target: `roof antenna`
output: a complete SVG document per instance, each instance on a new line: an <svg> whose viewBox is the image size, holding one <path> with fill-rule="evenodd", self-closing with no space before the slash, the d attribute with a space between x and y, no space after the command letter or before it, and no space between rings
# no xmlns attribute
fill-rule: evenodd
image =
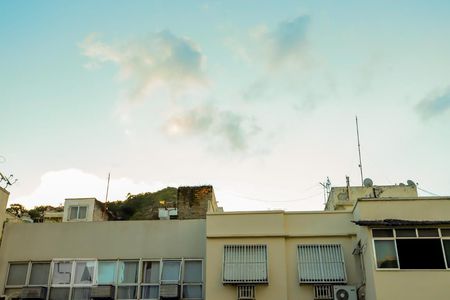
<svg viewBox="0 0 450 300"><path fill-rule="evenodd" d="M109 188L110 182L110 172L108 173L107 186L106 192L105 203L109 202L108 201Z"/></svg>
<svg viewBox="0 0 450 300"><path fill-rule="evenodd" d="M363 177L363 169L361 155L360 145L359 130L358 119L356 115L356 125L357 137L358 149L359 159L359 163L358 167L360 168L361 184L363 186L364 186Z"/></svg>

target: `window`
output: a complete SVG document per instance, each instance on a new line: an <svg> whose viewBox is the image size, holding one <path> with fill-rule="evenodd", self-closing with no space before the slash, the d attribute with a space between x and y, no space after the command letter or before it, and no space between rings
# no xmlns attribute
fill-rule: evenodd
<svg viewBox="0 0 450 300"><path fill-rule="evenodd" d="M72 272L72 262L70 261L57 261L59 262L54 262L53 271L52 284L70 284L71 280Z"/></svg>
<svg viewBox="0 0 450 300"><path fill-rule="evenodd" d="M224 248L223 273L223 283L268 283L267 266L267 245L225 245Z"/></svg>
<svg viewBox="0 0 450 300"><path fill-rule="evenodd" d="M375 245L375 250L376 254L377 266L379 268L398 268L398 264L396 252L396 246L394 241L392 240L376 240L374 241Z"/></svg>
<svg viewBox="0 0 450 300"><path fill-rule="evenodd" d="M450 240L447 236L448 229L428 228L398 228L396 229L372 229L374 240L375 257L378 269L445 269L449 268Z"/></svg>
<svg viewBox="0 0 450 300"><path fill-rule="evenodd" d="M115 289L115 299L160 299L161 295L161 289L175 287L178 294L182 299L203 299L203 261L199 259L175 259L142 260L113 260L100 261L84 259L74 260L55 260L51 262L14 262L9 264L6 280L6 292L10 295L20 296L21 288L28 286L44 286L48 291L47 300L89 300L91 296L91 290L94 285L112 285Z"/></svg>
<svg viewBox="0 0 450 300"><path fill-rule="evenodd" d="M116 268L117 262L115 261L98 261L97 282L100 286L101 285L115 284L116 280Z"/></svg>
<svg viewBox="0 0 450 300"><path fill-rule="evenodd" d="M87 207L88 206L71 206L69 209L69 220L82 220L86 219Z"/></svg>
<svg viewBox="0 0 450 300"><path fill-rule="evenodd" d="M137 293L139 262L137 261L118 261L118 282L117 295L117 299L137 299Z"/></svg>
<svg viewBox="0 0 450 300"><path fill-rule="evenodd" d="M26 281L27 274L28 268L28 263L11 263L9 266L8 276L6 285L9 286L20 286L25 285Z"/></svg>
<svg viewBox="0 0 450 300"><path fill-rule="evenodd" d="M29 285L48 285L48 280L50 267L50 263L42 262L33 262L31 266L31 271L29 281Z"/></svg>
<svg viewBox="0 0 450 300"><path fill-rule="evenodd" d="M76 262L75 273L75 278L74 283L77 284L92 284L94 271L95 261L78 261Z"/></svg>
<svg viewBox="0 0 450 300"><path fill-rule="evenodd" d="M202 272L203 268L201 260L184 260L183 289L183 299L202 299L203 292L202 281L203 283Z"/></svg>
<svg viewBox="0 0 450 300"><path fill-rule="evenodd" d="M160 261L145 261L143 265L143 277L142 282L141 299L159 299L159 294L160 272L160 265L161 265Z"/></svg>
<svg viewBox="0 0 450 300"><path fill-rule="evenodd" d="M342 248L340 244L326 244L322 245L314 244L309 244L305 245L298 245L299 281L301 283L346 283L346 272Z"/></svg>
<svg viewBox="0 0 450 300"><path fill-rule="evenodd" d="M167 283L177 283L181 280L180 279L181 261L177 260L163 260L163 266L162 270L161 281Z"/></svg>

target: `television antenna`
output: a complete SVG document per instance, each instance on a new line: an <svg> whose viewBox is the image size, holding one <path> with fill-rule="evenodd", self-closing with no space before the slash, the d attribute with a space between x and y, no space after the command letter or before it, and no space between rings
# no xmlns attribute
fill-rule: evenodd
<svg viewBox="0 0 450 300"><path fill-rule="evenodd" d="M358 151L359 157L359 164L358 166L360 169L361 185L364 186L363 169L361 155L360 143L359 130L358 120L357 116L355 116L356 120L356 124L357 138Z"/></svg>
<svg viewBox="0 0 450 300"><path fill-rule="evenodd" d="M11 186L17 182L18 180L19 179L14 179L12 174L8 176L3 175L0 171L0 185L3 181L5 185L4 187L5 189L9 186Z"/></svg>

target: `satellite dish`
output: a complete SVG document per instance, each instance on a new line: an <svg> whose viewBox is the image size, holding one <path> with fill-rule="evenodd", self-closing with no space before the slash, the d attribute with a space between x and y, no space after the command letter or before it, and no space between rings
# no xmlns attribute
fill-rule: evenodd
<svg viewBox="0 0 450 300"><path fill-rule="evenodd" d="M373 182L370 178L366 178L365 180L364 178L363 185L366 187L371 187L373 186Z"/></svg>
<svg viewBox="0 0 450 300"><path fill-rule="evenodd" d="M408 186L415 187L416 185L416 183L415 182L411 180L407 180L407 184Z"/></svg>

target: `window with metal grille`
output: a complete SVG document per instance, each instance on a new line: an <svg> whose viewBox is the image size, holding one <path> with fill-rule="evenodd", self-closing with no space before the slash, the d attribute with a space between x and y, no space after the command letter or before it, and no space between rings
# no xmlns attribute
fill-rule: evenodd
<svg viewBox="0 0 450 300"><path fill-rule="evenodd" d="M268 283L267 266L267 245L224 245L223 272L223 283Z"/></svg>
<svg viewBox="0 0 450 300"><path fill-rule="evenodd" d="M334 285L325 285L321 284L323 285L314 285L314 299L332 299L334 298L333 291L334 293L333 286Z"/></svg>
<svg viewBox="0 0 450 300"><path fill-rule="evenodd" d="M299 280L300 283L345 283L347 279L346 276L346 272L342 248L340 244L326 244L322 245L314 244L309 244L307 245L298 245Z"/></svg>
<svg viewBox="0 0 450 300"><path fill-rule="evenodd" d="M251 285L241 285L237 287L237 294L238 292L237 298L238 300L251 299L255 299L255 286Z"/></svg>

